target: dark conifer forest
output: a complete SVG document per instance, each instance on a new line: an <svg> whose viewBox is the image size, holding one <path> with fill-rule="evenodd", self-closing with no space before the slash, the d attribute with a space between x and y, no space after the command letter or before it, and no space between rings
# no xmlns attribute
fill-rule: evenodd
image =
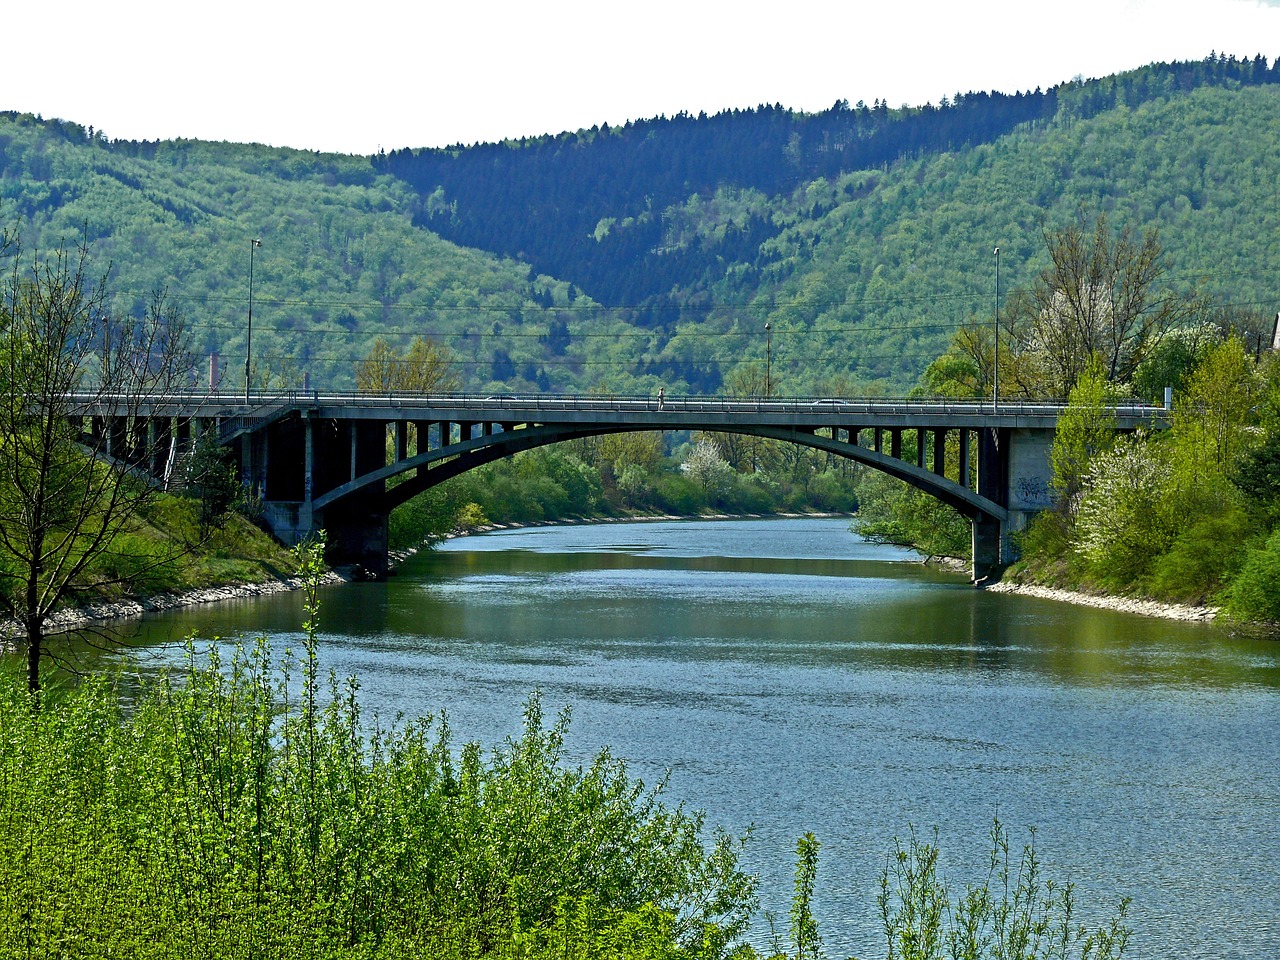
<svg viewBox="0 0 1280 960"><path fill-rule="evenodd" d="M802 114L774 105L695 116L684 114L531 139L444 149L398 150L376 157L375 166L408 182L422 198L413 221L460 245L528 261L540 272L569 279L601 303L642 307L716 276L729 264L747 264L756 272L776 253L761 247L782 230L764 211L749 214L710 243L701 238L675 248L663 242L669 230L663 212L693 196L710 197L723 187L781 197L821 178L831 182L852 171L886 170L898 162L992 143L1016 130L1042 126L1058 118L1061 98L1064 118L1082 120L1119 107L1133 109L1149 101L1206 86L1233 87L1280 83L1280 71L1260 55L1252 60L1213 57L1202 62L1154 65L1104 82L1062 84L1049 90L1012 94L972 92L916 108L839 101L821 114ZM842 199L855 199L856 189L849 185L843 194L801 211L815 221Z"/></svg>

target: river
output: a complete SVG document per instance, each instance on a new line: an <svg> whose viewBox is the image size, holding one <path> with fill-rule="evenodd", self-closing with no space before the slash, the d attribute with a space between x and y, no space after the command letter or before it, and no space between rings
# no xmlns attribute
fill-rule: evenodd
<svg viewBox="0 0 1280 960"><path fill-rule="evenodd" d="M584 762L605 745L649 783L669 773L668 799L707 810L708 822L738 833L753 826L745 864L762 875L761 902L786 930L796 839L811 830L822 843L815 910L829 957L884 955L876 907L877 877L896 838L938 835L943 867L957 887L981 872L993 817L1008 825L1016 853L1032 830L1047 875L1074 882L1085 920L1108 914L1123 896L1133 897L1131 956L1273 960L1280 951L1280 644L1213 625L1178 623L971 589L964 578L926 569L907 551L861 542L836 518L728 522L658 522L534 528L463 538L409 560L390 581L327 588L321 618L323 663L341 675L359 675L365 709L386 719L447 711L457 737L492 744L518 733L523 702L539 689L547 712L572 707L570 751ZM145 671L176 655L172 641L194 631L205 636L262 632L297 638L301 598L294 593L149 616L132 655Z"/></svg>

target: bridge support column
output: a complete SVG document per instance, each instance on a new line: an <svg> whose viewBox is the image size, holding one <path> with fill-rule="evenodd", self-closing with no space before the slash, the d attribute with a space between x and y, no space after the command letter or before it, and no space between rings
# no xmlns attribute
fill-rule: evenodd
<svg viewBox="0 0 1280 960"><path fill-rule="evenodd" d="M316 517L314 522L326 531L326 561L335 566L355 566L358 574L374 578L385 576L389 566L389 548L388 511L381 506L381 496L349 498L339 507Z"/></svg>
<svg viewBox="0 0 1280 960"><path fill-rule="evenodd" d="M982 584L998 578L1005 565L1004 544L1004 524L996 518L980 515L972 520L972 576L974 584Z"/></svg>
<svg viewBox="0 0 1280 960"><path fill-rule="evenodd" d="M1053 440L1053 430L1021 428L1005 429L983 428L978 435L978 464L977 493L1006 508L1007 516L1004 520L982 515L973 521L973 574L976 583L998 575L1002 568L1017 559L1017 548L1013 536L1025 529L1034 515L1052 506L1050 451Z"/></svg>
<svg viewBox="0 0 1280 960"><path fill-rule="evenodd" d="M998 504L1007 504L1008 478L1008 432L992 427L978 430L977 473L977 493ZM972 574L975 584L997 579L1009 560L1005 524L998 518L980 514L972 520L972 551L973 563Z"/></svg>
<svg viewBox="0 0 1280 960"><path fill-rule="evenodd" d="M432 423L429 421L414 421L415 445L415 455L420 455L428 452L431 448L431 439ZM437 437L437 447L439 445Z"/></svg>
<svg viewBox="0 0 1280 960"><path fill-rule="evenodd" d="M405 421L396 421L394 424L395 438L395 462L401 462L408 459L409 439L409 424Z"/></svg>

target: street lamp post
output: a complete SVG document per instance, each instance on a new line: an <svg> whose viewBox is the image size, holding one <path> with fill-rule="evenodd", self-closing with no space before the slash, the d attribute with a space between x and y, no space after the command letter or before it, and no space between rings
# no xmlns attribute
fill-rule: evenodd
<svg viewBox="0 0 1280 960"><path fill-rule="evenodd" d="M766 364L766 399L771 399L771 324L767 321L764 327L767 337Z"/></svg>
<svg viewBox="0 0 1280 960"><path fill-rule="evenodd" d="M1000 296L1000 247L994 248L995 264L994 344L993 363L993 413L998 413L998 376L999 354L999 318Z"/></svg>
<svg viewBox="0 0 1280 960"><path fill-rule="evenodd" d="M245 369L245 403L248 404L250 399L251 369L252 317L253 313L253 289L254 255L256 248L261 247L262 241L256 238L250 241L249 285L248 314Z"/></svg>

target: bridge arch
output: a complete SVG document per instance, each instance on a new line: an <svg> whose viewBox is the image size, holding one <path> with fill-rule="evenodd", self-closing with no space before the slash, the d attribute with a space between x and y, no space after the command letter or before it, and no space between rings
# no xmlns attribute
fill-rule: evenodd
<svg viewBox="0 0 1280 960"><path fill-rule="evenodd" d="M313 506L320 511L340 505L345 498L359 496L397 476L414 470L415 476L381 493L389 511L439 484L472 469L532 449L583 437L652 430L649 426L619 425L606 427L535 426L468 439L390 464L346 483L316 498ZM999 504L943 474L860 445L805 431L760 425L736 427L692 427L709 432L727 432L790 443L834 454L883 472L928 493L970 519L984 517L1003 523L1009 512Z"/></svg>

